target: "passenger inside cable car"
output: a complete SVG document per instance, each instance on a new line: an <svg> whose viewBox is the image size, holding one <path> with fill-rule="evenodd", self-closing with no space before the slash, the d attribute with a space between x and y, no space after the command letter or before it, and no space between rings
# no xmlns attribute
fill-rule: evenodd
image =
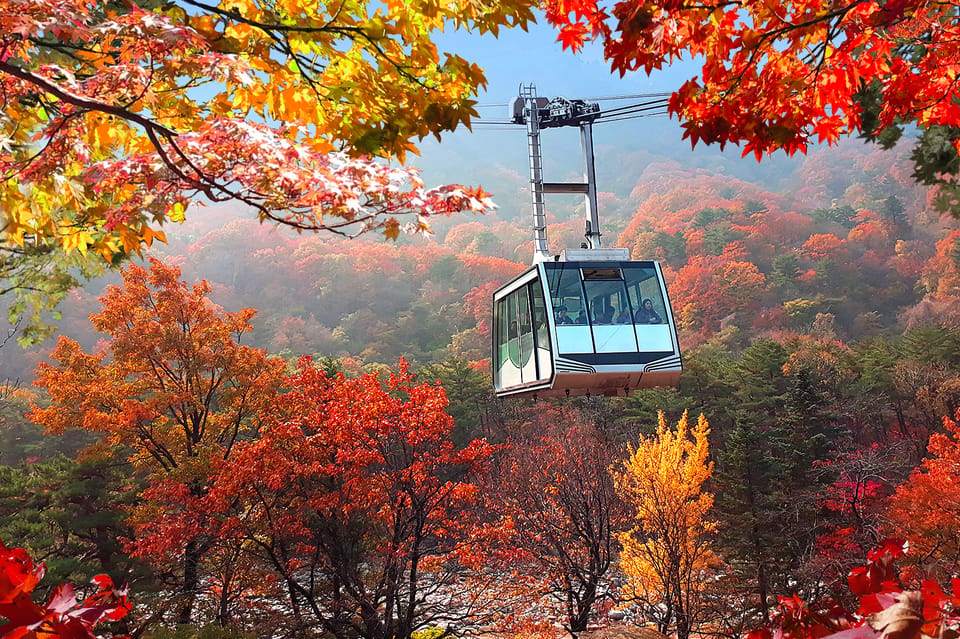
<svg viewBox="0 0 960 639"><path fill-rule="evenodd" d="M562 305L558 307L556 314L556 322L558 325L573 324L574 320L568 315L566 306Z"/></svg>
<svg viewBox="0 0 960 639"><path fill-rule="evenodd" d="M640 308L636 313L634 321L638 324L659 324L663 322L662 318L660 316L654 309L652 300L648 299L644 299Z"/></svg>
<svg viewBox="0 0 960 639"><path fill-rule="evenodd" d="M666 315L664 299L656 271L651 267L643 267L624 264L607 268L578 268L571 263L546 264L551 302L554 308L564 307L569 315L576 316L573 325L557 323L558 353L619 353L655 351L670 352L674 347L670 332L663 319ZM648 326L662 324L660 330Z"/></svg>

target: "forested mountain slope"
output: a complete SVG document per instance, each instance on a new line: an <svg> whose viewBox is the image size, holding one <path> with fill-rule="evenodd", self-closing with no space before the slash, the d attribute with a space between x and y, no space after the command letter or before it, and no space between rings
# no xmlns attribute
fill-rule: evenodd
<svg viewBox="0 0 960 639"><path fill-rule="evenodd" d="M819 315L829 314L839 337L857 340L934 321L953 326L956 265L951 262L957 221L934 214L924 191L911 181L903 153L887 152L852 141L836 148L818 150L805 157L784 180L791 188L780 192L704 169L688 169L674 161L623 155L624 173L639 174L638 182L619 192L601 191L600 200L606 244L628 247L635 258L658 258L664 264L685 347L695 346L724 326L737 326L748 336L807 331ZM530 262L529 214L524 196L524 209L503 205L496 215L436 221L435 235L391 243L372 238L347 239L297 234L241 219L230 209L213 209L193 223L169 231L170 242L153 253L183 268L185 277L209 280L215 299L227 308L252 307L260 310L253 339L269 351L351 357L363 363L390 363L399 355L426 362L455 352L475 361L486 356L486 301L496 284L507 280ZM580 244L582 204L574 197L547 201L551 251ZM84 321L103 285L96 284L74 293L63 309L63 327L72 335L88 334ZM7 348L0 352L7 376L28 379L31 357ZM518 172L499 183L484 184L488 190L506 192L508 202L525 187Z"/></svg>

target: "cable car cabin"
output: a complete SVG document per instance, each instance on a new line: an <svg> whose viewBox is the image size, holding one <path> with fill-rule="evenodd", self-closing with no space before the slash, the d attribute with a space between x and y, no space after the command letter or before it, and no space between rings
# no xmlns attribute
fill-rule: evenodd
<svg viewBox="0 0 960 639"><path fill-rule="evenodd" d="M494 294L493 371L495 392L499 396L525 396L548 397L595 394L611 396L641 388L678 384L681 369L681 361L674 321L659 264L654 261L629 261L626 249L565 250L557 259L536 264Z"/></svg>

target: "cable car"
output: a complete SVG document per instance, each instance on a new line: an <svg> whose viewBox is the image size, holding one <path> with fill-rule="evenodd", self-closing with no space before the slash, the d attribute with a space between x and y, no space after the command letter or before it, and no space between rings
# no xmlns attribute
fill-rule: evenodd
<svg viewBox="0 0 960 639"><path fill-rule="evenodd" d="M600 394L611 396L641 388L678 384L682 368L675 323L660 265L655 261L632 261L626 248L601 248L591 123L602 115L597 104L559 98L549 101L536 95L535 86L529 85L510 106L510 114L514 123L527 125L534 236L534 265L493 294L493 387L498 397L513 396L553 397ZM579 125L585 159L585 182L543 182L540 128ZM579 249L568 249L550 256L546 235L544 193L583 193L587 213L585 241Z"/></svg>
<svg viewBox="0 0 960 639"><path fill-rule="evenodd" d="M493 358L494 389L498 396L556 397L598 394L612 396L641 388L678 384L681 368L681 359L672 311L659 264L654 261L630 261L627 249L564 250L554 261L544 261L533 266L494 293Z"/></svg>

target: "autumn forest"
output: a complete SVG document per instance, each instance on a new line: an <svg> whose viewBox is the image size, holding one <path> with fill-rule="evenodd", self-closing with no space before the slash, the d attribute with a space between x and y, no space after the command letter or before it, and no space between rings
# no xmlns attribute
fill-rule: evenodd
<svg viewBox="0 0 960 639"><path fill-rule="evenodd" d="M955 9L912 0L890 3L742 2L712 8L685 2L379 2L80 0L0 0L0 301L10 325L0 340L0 639L68 639L411 639L612 636L735 639L953 639L960 628L960 282L960 124ZM484 184L430 186L406 161L428 135L439 139L471 122L485 74L468 60L438 51L431 37L446 27L493 35L538 18L574 53L593 40L614 72L651 71L690 53L703 59L699 74L664 102L686 138L668 152L609 144L598 178L606 243L661 263L684 354L679 386L555 400L496 398L491 388L492 295L531 261L529 186L522 167L486 162ZM550 252L580 245L583 204L548 206ZM736 144L770 170L747 169L710 145Z"/></svg>
<svg viewBox="0 0 960 639"><path fill-rule="evenodd" d="M602 196L633 256L661 259L681 331L685 370L679 387L637 392L626 398L582 398L550 403L492 398L489 368L491 291L523 269L530 243L524 214L449 219L429 238L393 242L289 234L221 210L151 253L151 261L73 292L62 308L59 344L25 350L8 343L0 352L9 379L3 402L1 539L14 540L47 565L47 581L83 583L103 572L135 593L135 623L152 634L171 621L256 633L322 627L337 636L376 636L377 623L407 634L434 627L547 633L561 626L575 631L621 618L669 632L738 636L775 620L778 596L802 595L812 611L852 600L846 577L878 543L892 536L911 540L901 579L950 578L956 566L955 512L939 495L952 489L959 431L945 419L960 407L957 242L959 224L932 211L923 190L898 170L905 160L894 153L853 143L813 153L797 166L798 191L785 196L762 186L669 163L649 166L632 192ZM568 212L550 224L550 238L571 244L580 232L580 218ZM691 504L665 521L657 499ZM633 484L640 476L661 482L665 496ZM667 573L669 541L680 554ZM128 427L152 414L150 430ZM346 597L341 614L330 597ZM355 617L366 605L374 618Z"/></svg>

